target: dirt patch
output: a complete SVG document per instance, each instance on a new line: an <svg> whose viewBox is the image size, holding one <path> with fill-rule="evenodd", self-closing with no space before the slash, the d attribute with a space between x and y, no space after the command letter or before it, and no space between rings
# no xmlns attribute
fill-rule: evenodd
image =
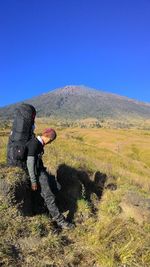
<svg viewBox="0 0 150 267"><path fill-rule="evenodd" d="M150 223L150 199L147 199L141 196L137 193L133 192L128 192L124 197L120 205L125 215L132 218L137 222L140 224L144 223L142 222L146 222Z"/></svg>

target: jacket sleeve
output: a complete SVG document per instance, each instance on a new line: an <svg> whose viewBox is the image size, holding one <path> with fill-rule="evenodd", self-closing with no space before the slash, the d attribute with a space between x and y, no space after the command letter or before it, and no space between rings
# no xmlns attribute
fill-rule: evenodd
<svg viewBox="0 0 150 267"><path fill-rule="evenodd" d="M35 157L33 156L28 156L27 159L27 166L30 178L32 184L38 182L36 181L35 168Z"/></svg>

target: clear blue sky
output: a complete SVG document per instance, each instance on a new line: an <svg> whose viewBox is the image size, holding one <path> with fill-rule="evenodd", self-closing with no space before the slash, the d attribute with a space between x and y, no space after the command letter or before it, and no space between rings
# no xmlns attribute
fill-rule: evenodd
<svg viewBox="0 0 150 267"><path fill-rule="evenodd" d="M32 97L59 87L72 84L79 85L84 85L109 92L120 94L143 101L150 102L150 0L0 0L0 106L12 103Z"/></svg>

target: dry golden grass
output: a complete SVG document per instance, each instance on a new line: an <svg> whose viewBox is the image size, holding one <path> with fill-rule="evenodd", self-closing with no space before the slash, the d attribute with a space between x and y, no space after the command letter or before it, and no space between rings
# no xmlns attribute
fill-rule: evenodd
<svg viewBox="0 0 150 267"><path fill-rule="evenodd" d="M146 222L139 224L131 217L125 217L122 213L120 206L121 199L127 191L131 190L145 197L150 197L150 133L148 130L136 129L105 129L63 128L59 126L59 123L50 121L47 119L37 119L36 133L40 134L45 127L52 127L56 128L58 136L55 142L45 148L44 161L46 165L54 175L58 166L63 163L77 169L80 168L87 170L93 173L98 170L107 174L109 182L114 181L118 187L116 191L110 191L105 188L101 201L98 201L94 195L92 197L93 202L97 208L97 214L92 213L88 202L83 198L78 200L78 208L75 217L77 227L69 232L64 231L58 235L54 234L49 222L49 218L45 215L39 215L32 217L23 217L19 215L15 207L9 207L2 198L0 204L1 220L0 224L1 238L0 244L1 246L0 256L1 266L55 266L74 267L72 266L91 267L150 267L150 224ZM0 163L6 163L6 150L7 136L0 135ZM3 168L0 173L3 174Z"/></svg>

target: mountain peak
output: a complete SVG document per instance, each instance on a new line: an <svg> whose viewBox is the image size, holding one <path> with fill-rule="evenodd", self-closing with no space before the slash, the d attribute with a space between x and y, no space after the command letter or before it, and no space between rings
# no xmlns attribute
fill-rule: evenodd
<svg viewBox="0 0 150 267"><path fill-rule="evenodd" d="M54 92L58 94L72 94L70 95L75 94L81 94L86 93L91 91L92 89L89 88L83 85L67 85L67 86L60 88L57 89L52 92Z"/></svg>
<svg viewBox="0 0 150 267"><path fill-rule="evenodd" d="M31 104L36 107L38 117L50 117L75 119L96 118L100 119L107 118L119 119L137 118L148 119L150 116L150 104L139 102L129 98L110 93L107 93L101 90L98 90L81 85L67 85L67 86L59 88L37 97L28 100L25 102ZM2 118L6 117L11 118L15 108L18 104L8 106L0 109L0 115Z"/></svg>

